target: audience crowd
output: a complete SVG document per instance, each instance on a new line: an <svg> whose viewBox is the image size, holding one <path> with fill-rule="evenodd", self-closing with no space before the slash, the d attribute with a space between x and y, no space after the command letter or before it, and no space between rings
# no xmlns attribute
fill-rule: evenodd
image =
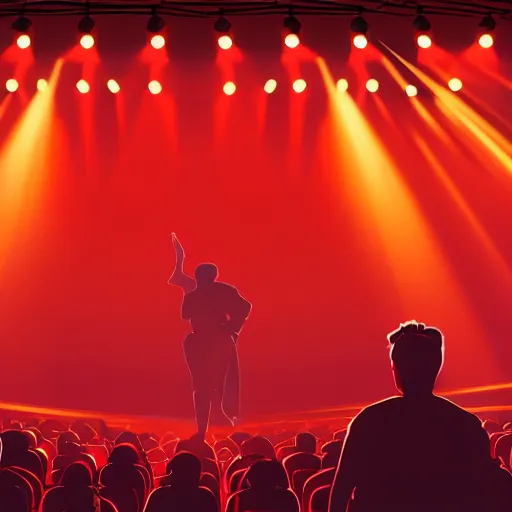
<svg viewBox="0 0 512 512"><path fill-rule="evenodd" d="M284 430L261 434L238 431L220 439L210 435L205 442L198 437L182 439L170 432L163 434L119 432L102 423L93 427L86 421L67 422L53 419L15 421L4 417L0 437L0 512L346 512L498 512L512 509L512 479L511 472L512 425L480 420L452 403L435 395L433 389L444 355L442 334L436 329L426 328L422 324L408 323L389 336L393 372L400 395L368 407L355 418L345 431L328 425L297 433Z"/></svg>

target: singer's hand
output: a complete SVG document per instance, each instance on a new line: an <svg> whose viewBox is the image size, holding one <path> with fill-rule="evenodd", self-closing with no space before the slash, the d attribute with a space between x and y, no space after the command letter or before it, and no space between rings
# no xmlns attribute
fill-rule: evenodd
<svg viewBox="0 0 512 512"><path fill-rule="evenodd" d="M174 248L178 259L183 259L185 256L184 250L175 233L172 233L171 237Z"/></svg>

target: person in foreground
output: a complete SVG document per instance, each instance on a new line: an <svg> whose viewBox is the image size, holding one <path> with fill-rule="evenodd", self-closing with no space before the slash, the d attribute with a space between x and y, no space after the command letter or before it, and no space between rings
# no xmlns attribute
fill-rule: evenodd
<svg viewBox="0 0 512 512"><path fill-rule="evenodd" d="M213 263L200 264L195 270L195 280L183 273L184 251L176 236L172 235L177 258L176 268L168 283L181 286L185 293L182 304L182 319L191 323L193 331L186 338L183 345L186 359L193 380L194 402L198 431L197 438L204 439L207 431L212 403L215 396L221 399L223 413L232 425L236 425L239 417L239 399L238 358L236 344L239 334L252 308L251 304L241 296L235 287L218 281L218 269Z"/></svg>
<svg viewBox="0 0 512 512"><path fill-rule="evenodd" d="M369 406L354 419L349 427L330 496L329 512L343 512L347 510L361 512L478 512L509 510L512 505L512 477L491 458L489 439L478 418L449 401L434 394L433 390L444 360L444 341L442 333L438 329L410 321L389 335L391 365L396 386L401 395Z"/></svg>

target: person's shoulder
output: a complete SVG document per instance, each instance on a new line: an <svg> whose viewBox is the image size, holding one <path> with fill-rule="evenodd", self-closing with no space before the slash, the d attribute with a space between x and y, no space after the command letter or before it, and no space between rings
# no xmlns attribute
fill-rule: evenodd
<svg viewBox="0 0 512 512"><path fill-rule="evenodd" d="M150 497L153 500L164 498L166 496L173 493L173 488L169 485L164 485L162 486L157 488L152 491Z"/></svg>
<svg viewBox="0 0 512 512"><path fill-rule="evenodd" d="M221 281L217 281L216 280L215 285L218 290L221 290L229 293L230 292L238 292L238 291L236 287L227 283Z"/></svg>
<svg viewBox="0 0 512 512"><path fill-rule="evenodd" d="M450 414L454 419L459 421L464 422L468 425L483 430L482 424L479 418L475 415L461 407L456 404L450 400L446 398L442 397L436 395L437 403L439 408L443 410L445 414Z"/></svg>
<svg viewBox="0 0 512 512"><path fill-rule="evenodd" d="M395 396L374 403L364 408L354 419L371 419L375 416L379 415L385 412L394 410L399 408L403 403L403 397L399 396Z"/></svg>

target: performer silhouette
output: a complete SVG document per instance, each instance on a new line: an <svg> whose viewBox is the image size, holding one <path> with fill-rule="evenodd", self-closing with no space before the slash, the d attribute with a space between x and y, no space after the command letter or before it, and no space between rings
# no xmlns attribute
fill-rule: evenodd
<svg viewBox="0 0 512 512"><path fill-rule="evenodd" d="M183 268L185 253L177 237L173 234L172 239L176 254L176 267L167 283L182 288L185 294L182 305L182 318L191 323L193 332L188 335L183 344L185 356L192 378L198 437L204 439L208 426L212 402L216 395L220 398L223 412L232 425L236 425L239 415L239 378L238 357L236 343L240 332L251 310L251 305L233 286L217 281L218 273L217 267L210 263L199 265L195 272L195 279L185 274Z"/></svg>

